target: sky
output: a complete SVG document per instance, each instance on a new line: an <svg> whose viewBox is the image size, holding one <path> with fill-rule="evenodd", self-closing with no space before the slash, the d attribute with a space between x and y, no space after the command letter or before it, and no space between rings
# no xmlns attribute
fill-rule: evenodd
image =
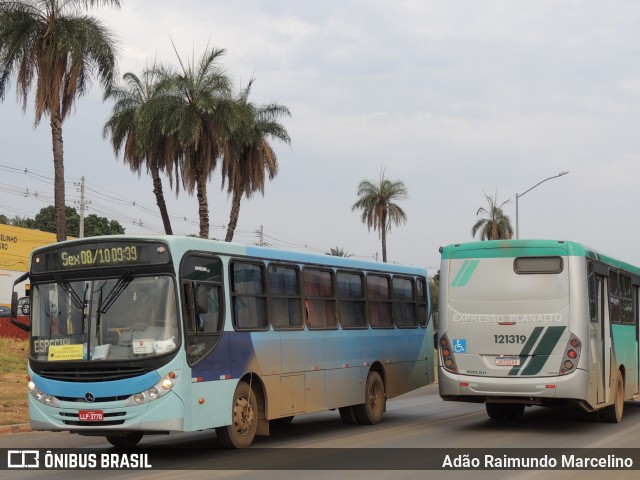
<svg viewBox="0 0 640 480"><path fill-rule="evenodd" d="M640 2L629 0L331 0L320 2L290 0L124 1L120 10L101 8L91 12L111 29L119 44L119 76L129 71L138 74L156 61L177 66L176 52L184 59L198 59L207 48L225 48L221 63L238 89L255 77L251 99L258 104L277 102L288 107L292 117L281 120L291 136L291 146L273 140L280 171L261 194L243 200L235 241L253 244L262 226L265 241L275 247L324 253L337 246L357 258L382 259L378 232L369 231L352 209L361 180L379 181L380 175L405 182L410 197L399 202L409 219L405 225L393 226L388 239L388 261L426 267L432 275L439 269L439 246L473 240L471 232L479 208L488 206L484 195L496 195L515 228L517 193L518 213L519 237L579 241L612 256L640 266L640 250L636 245L640 227L633 209L638 203L637 185L640 168ZM67 205L79 207L79 180L84 176L87 213L118 220L130 234L163 232L149 176L132 174L101 133L113 105L103 101L99 84L95 81L89 93L77 101L75 113L63 124ZM0 215L33 217L42 208L53 204L53 165L50 128L46 118L34 129L33 95L24 114L12 88L0 105ZM165 192L175 234L198 234L197 200L181 190L177 198L165 178ZM208 185L211 237L223 238L231 204L217 172ZM548 180L528 191L532 186L565 170L570 174Z"/></svg>

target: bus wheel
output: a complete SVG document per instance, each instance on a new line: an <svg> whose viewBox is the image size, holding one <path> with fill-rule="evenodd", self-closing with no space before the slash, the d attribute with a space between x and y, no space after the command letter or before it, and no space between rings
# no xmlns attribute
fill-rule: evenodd
<svg viewBox="0 0 640 480"><path fill-rule="evenodd" d="M349 406L347 407L339 407L339 413L341 418L344 423L349 424L354 424L358 423L353 406Z"/></svg>
<svg viewBox="0 0 640 480"><path fill-rule="evenodd" d="M378 423L382 420L382 416L384 412L386 399L385 392L384 383L379 373L375 371L371 371L367 378L365 393L365 403L353 407L356 419L359 424L366 425L373 425Z"/></svg>
<svg viewBox="0 0 640 480"><path fill-rule="evenodd" d="M116 447L125 448L131 448L135 446L140 442L143 437L143 433L130 433L132 434L120 435L116 435L112 436L110 435L106 436L106 440L112 445Z"/></svg>
<svg viewBox="0 0 640 480"><path fill-rule="evenodd" d="M252 443L256 435L258 419L258 413L256 397L250 386L246 382L240 381L235 391L232 409L232 425L216 428L216 433L219 440L223 447L232 449L249 447Z"/></svg>
<svg viewBox="0 0 640 480"><path fill-rule="evenodd" d="M502 409L504 416L507 420L522 420L524 416L525 404L505 404Z"/></svg>
<svg viewBox="0 0 640 480"><path fill-rule="evenodd" d="M601 420L610 423L620 423L622 419L624 406L624 386L620 372L616 382L616 386L613 392L614 397L612 405L604 408L601 412Z"/></svg>
<svg viewBox="0 0 640 480"><path fill-rule="evenodd" d="M293 415L291 416L289 416L278 418L271 421L275 424L284 425L289 424L293 421L294 417Z"/></svg>
<svg viewBox="0 0 640 480"><path fill-rule="evenodd" d="M485 406L487 414L491 419L503 419L505 415L503 407L503 404L495 403L485 403Z"/></svg>

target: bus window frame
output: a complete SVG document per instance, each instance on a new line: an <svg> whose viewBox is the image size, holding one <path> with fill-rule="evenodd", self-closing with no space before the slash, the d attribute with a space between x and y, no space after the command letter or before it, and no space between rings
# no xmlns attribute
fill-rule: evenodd
<svg viewBox="0 0 640 480"><path fill-rule="evenodd" d="M392 302L392 310L393 322L396 328L405 329L414 329L419 327L417 291L416 282L416 277L414 277L403 275L394 275L391 279L392 296L391 294ZM399 325L396 316L396 306L399 304L403 304L412 305L414 323L410 325ZM411 301L407 301L403 296L403 299L397 299L395 293L396 289L394 283L396 279L409 281L411 285L411 290L412 294Z"/></svg>
<svg viewBox="0 0 640 480"><path fill-rule="evenodd" d="M379 272L368 272L366 276L366 288L367 310L367 314L370 328L375 329L392 329L397 328L393 313L393 287L390 274ZM389 294L387 299L370 299L369 278L371 277L383 278L386 280ZM372 320L371 309L372 303L381 304L389 304L390 321L390 325L374 325L371 320Z"/></svg>
<svg viewBox="0 0 640 480"><path fill-rule="evenodd" d="M269 316L268 300L267 279L266 273L267 269L265 261L257 258L243 257L245 258L232 258L229 262L228 268L229 282L229 290L231 314L230 320L235 331L244 332L263 332L271 329L271 324ZM263 300L264 325L259 327L255 326L242 327L237 324L236 317L236 299L243 297L260 298ZM250 265L254 265L260 267L260 274L262 290L262 294L244 293L239 293L235 291L235 281L234 283L235 267L237 264Z"/></svg>
<svg viewBox="0 0 640 480"><path fill-rule="evenodd" d="M342 330L365 330L370 328L368 314L366 288L366 276L367 270L336 269L335 277L336 287L336 296L337 306L338 322ZM357 325L353 326L345 326L342 318L340 306L342 302L362 302L363 306L364 325L360 326ZM348 297L342 298L340 295L340 291L338 287L339 283L338 276L342 274L358 276L361 281L362 293L362 297L357 299L353 297Z"/></svg>
<svg viewBox="0 0 640 480"><path fill-rule="evenodd" d="M268 263L266 267L267 299L267 322L274 331L299 331L305 329L305 320L303 310L303 297L302 274L301 267L297 264L276 261ZM297 296L286 295L281 295L272 293L271 288L270 276L272 267L290 268L296 272L297 286ZM293 299L298 299L298 312L300 323L299 325L286 327L281 325L275 326L272 320L274 316L272 311L273 299L284 299L288 300Z"/></svg>
<svg viewBox="0 0 640 480"><path fill-rule="evenodd" d="M306 328L311 331L332 330L336 330L340 329L337 298L336 277L336 269L312 264L308 265L304 265L302 271L302 290L303 298L304 320ZM318 301L320 300L333 302L333 316L334 322L332 326L325 324L317 327L313 325L309 315L309 301ZM310 295L307 291L305 277L307 271L325 272L330 274L330 278L331 294L328 296Z"/></svg>

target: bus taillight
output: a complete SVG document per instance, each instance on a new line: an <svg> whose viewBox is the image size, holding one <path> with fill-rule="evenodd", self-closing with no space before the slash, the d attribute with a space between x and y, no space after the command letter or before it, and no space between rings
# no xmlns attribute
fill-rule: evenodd
<svg viewBox="0 0 640 480"><path fill-rule="evenodd" d="M566 346L564 355L562 361L560 371L560 375L565 375L573 372L577 367L581 349L581 343L578 338L572 334Z"/></svg>
<svg viewBox="0 0 640 480"><path fill-rule="evenodd" d="M442 360L442 364L445 369L453 373L457 373L457 368L453 353L448 338L445 333L440 339L439 343Z"/></svg>

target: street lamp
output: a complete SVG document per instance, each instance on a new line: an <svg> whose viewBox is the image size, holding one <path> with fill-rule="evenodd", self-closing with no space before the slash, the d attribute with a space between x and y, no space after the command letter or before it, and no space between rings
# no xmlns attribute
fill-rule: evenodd
<svg viewBox="0 0 640 480"><path fill-rule="evenodd" d="M519 239L519 227L518 206L518 202L519 198L523 196L530 191L547 181L565 175L569 173L568 171L561 171L559 174L546 178L527 190L521 194L516 194L516 239Z"/></svg>

